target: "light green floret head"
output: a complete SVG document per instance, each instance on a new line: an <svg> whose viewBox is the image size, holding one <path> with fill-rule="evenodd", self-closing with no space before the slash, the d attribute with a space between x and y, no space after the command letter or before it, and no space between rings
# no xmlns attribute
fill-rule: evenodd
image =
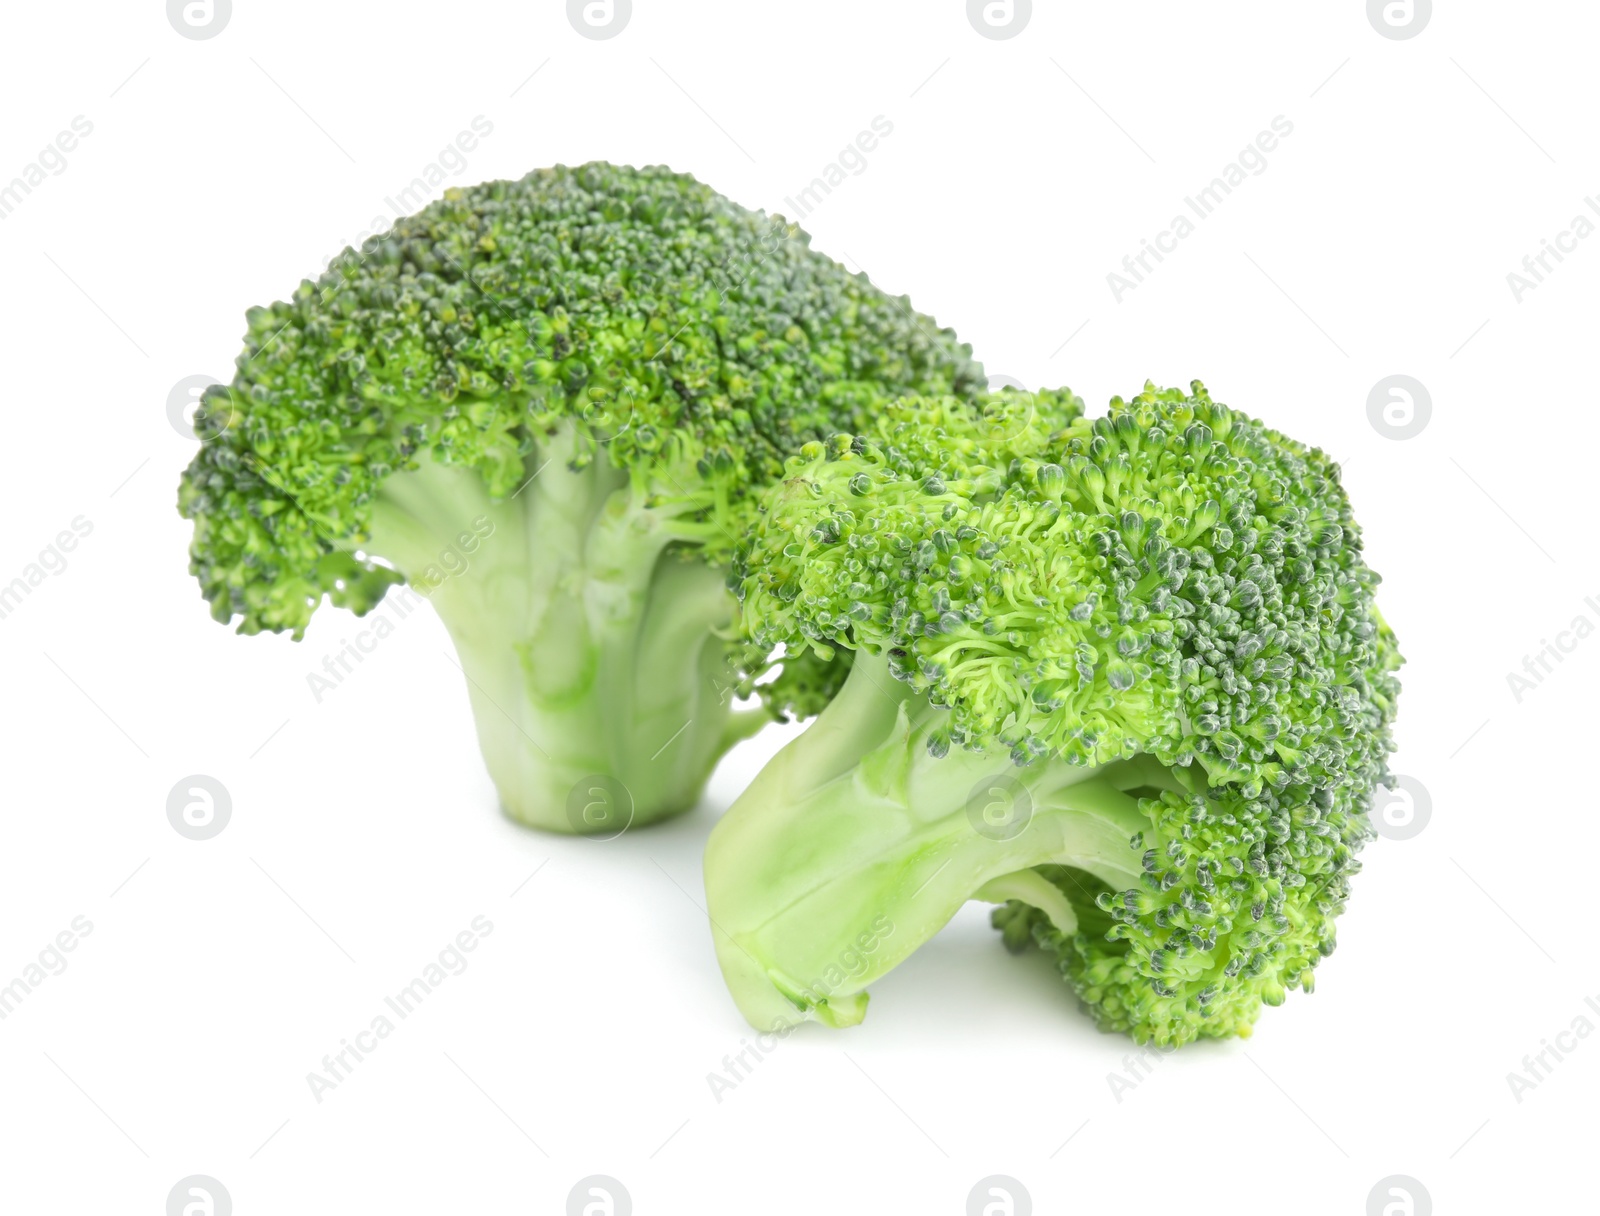
<svg viewBox="0 0 1600 1216"><path fill-rule="evenodd" d="M1369 835L1368 803L1386 773L1400 657L1373 600L1376 584L1335 465L1327 457L1214 402L1197 381L1188 393L1151 388L1090 421L1064 395L1036 394L1033 421L1000 435L958 401L903 401L864 434L836 436L792 460L738 564L744 625L760 648L854 653L848 679L824 713L762 773L712 835L706 879L720 959L739 1004L757 1025L811 1018L846 1026L864 1015L867 983L897 964L972 898L1001 903L993 917L1010 948L1045 947L1102 1027L1165 1045L1248 1033L1262 1006L1312 986L1313 967L1334 948L1334 925Z"/></svg>
<svg viewBox="0 0 1600 1216"><path fill-rule="evenodd" d="M232 382L206 390L195 424L205 441L181 481L178 506L195 525L190 564L215 617L246 633L287 631L299 638L324 599L365 614L398 582L430 600L451 632L470 686L481 742L506 809L519 820L561 830L614 830L621 814L571 818L597 788L626 801L626 820L636 824L690 807L721 751L759 724L732 717L725 631L732 615L725 563L755 510L754 493L782 474L784 458L805 443L862 423L902 392L972 392L982 372L951 333L814 250L795 225L740 207L685 174L595 163L457 190L339 257L285 300L253 311Z"/></svg>

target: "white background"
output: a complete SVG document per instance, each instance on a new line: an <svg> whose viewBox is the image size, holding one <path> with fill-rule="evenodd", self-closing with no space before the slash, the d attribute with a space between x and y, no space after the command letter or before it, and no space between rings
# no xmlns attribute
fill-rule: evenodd
<svg viewBox="0 0 1600 1216"><path fill-rule="evenodd" d="M1584 241L1518 302L1505 278L1600 192L1591 67L1600 16L1583 4L1448 3L1409 41L1380 37L1360 3L1042 3L1015 38L980 37L959 2L762 4L640 1L619 37L581 38L554 0L435 4L236 0L228 27L209 41L179 37L156 0L8 6L0 87L0 184L83 114L94 129L0 224L0 321L9 389L0 475L0 583L18 575L78 515L94 530L0 627L5 800L0 830L0 985L17 976L78 915L94 930L0 1026L0 1184L6 1212L160 1213L183 1175L219 1178L239 1213L561 1213L579 1177L615 1176L645 1213L962 1212L978 1178L1004 1173L1026 1186L1036 1211L1365 1213L1374 1184L1394 1173L1420 1180L1437 1212L1577 1211L1593 1155L1600 1034L1585 1040L1518 1102L1506 1077L1600 999L1594 940L1595 795L1589 777L1599 642L1585 639L1519 700L1507 676L1580 615L1600 624L1592 513L1596 445L1594 335L1600 240ZM479 114L494 124L452 185L592 159L673 165L749 206L778 211L880 114L894 131L805 222L817 245L957 328L992 373L1079 390L1097 411L1111 394L1202 377L1217 397L1338 456L1407 661L1395 766L1431 795L1432 821L1412 840L1375 842L1317 992L1265 1013L1252 1041L1189 1047L1116 1099L1131 1043L1096 1032L1042 958L1006 956L976 905L878 987L863 1027L796 1033L718 1102L706 1079L751 1036L722 987L700 906L700 853L708 828L786 732L775 728L731 754L693 815L607 844L534 834L502 820L476 750L463 684L432 614L416 614L319 705L305 677L361 625L325 608L304 640L238 637L210 620L189 574L174 487L194 448L166 418L169 389L187 375L228 376L249 306L284 296L361 230ZM495 930L419 1011L319 1104L305 1079L480 913ZM1106 278L1280 114L1294 133L1120 303ZM227 830L198 844L168 826L168 790L194 772L217 777L233 795ZM1433 416L1413 439L1388 439L1368 420L1368 391L1396 372L1428 387Z"/></svg>

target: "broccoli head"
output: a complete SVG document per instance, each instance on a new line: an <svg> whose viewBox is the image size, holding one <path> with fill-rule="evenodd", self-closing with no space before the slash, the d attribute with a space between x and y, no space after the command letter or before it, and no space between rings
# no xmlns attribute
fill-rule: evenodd
<svg viewBox="0 0 1600 1216"><path fill-rule="evenodd" d="M843 686L815 721L771 761L713 831L706 856L707 901L723 971L742 1010L759 1027L805 1018L849 1026L864 1016L867 986L927 940L970 898L999 904L993 918L1009 947L1043 946L1102 1027L1163 1045L1248 1033L1262 1006L1311 987L1371 830L1367 812L1374 788L1385 779L1400 661L1335 463L1211 399L1198 381L1189 393L1151 388L1090 421L1070 394L1037 394L1027 426L994 429L983 404L913 399L897 403L866 430L806 445L774 488L737 566L744 627L761 648L853 655Z"/></svg>
<svg viewBox="0 0 1600 1216"><path fill-rule="evenodd" d="M684 174L595 163L457 190L340 257L286 301L253 310L233 381L204 392L195 425L206 441L181 480L179 510L195 523L190 564L215 617L247 633L288 630L298 639L323 599L364 614L397 582L428 597L452 635L469 685L480 741L506 810L519 821L559 830L597 830L661 817L692 805L717 758L764 717L732 711L727 562L755 509L754 492L782 474L786 455L827 434L861 425L902 392L970 392L982 373L952 334L815 251L794 225L741 208ZM614 781L630 806L606 808L587 794Z"/></svg>

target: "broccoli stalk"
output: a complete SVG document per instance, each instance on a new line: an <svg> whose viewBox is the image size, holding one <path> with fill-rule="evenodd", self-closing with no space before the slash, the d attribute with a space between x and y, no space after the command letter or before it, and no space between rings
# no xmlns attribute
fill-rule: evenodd
<svg viewBox="0 0 1600 1216"><path fill-rule="evenodd" d="M1331 461L1214 403L1197 382L1190 395L1151 389L1090 422L1070 396L1038 394L1027 426L995 428L988 414L956 400L900 402L870 432L810 445L792 461L738 563L744 628L763 646L854 654L848 677L832 703L768 765L714 829L706 855L706 889L719 960L740 1010L763 1029L808 1019L845 1027L864 1017L868 986L935 934L967 899L1001 903L993 918L1008 948L1045 947L1102 1027L1165 1045L1248 1033L1261 1008L1311 985L1372 829L1364 812L1386 769L1400 658L1372 599L1378 578L1361 560L1360 537Z"/></svg>
<svg viewBox="0 0 1600 1216"><path fill-rule="evenodd" d="M858 654L842 690L809 727L770 761L719 824L708 847L706 868L719 961L740 1009L755 1026L769 1030L808 1015L835 1027L857 1024L866 1013L867 988L943 927L965 902L1021 900L1044 911L1056 929L1071 935L1078 925L1071 901L1032 868L1047 864L1076 866L1119 888L1137 885L1142 870L1137 838L1152 826L1130 791L1167 778L1159 765L1123 760L1095 769L1047 763L1016 769L1004 748L935 753L947 714L891 676L888 656ZM861 930L879 916L887 919L870 948L862 948ZM782 960L782 970L762 966L760 959Z"/></svg>
<svg viewBox="0 0 1600 1216"><path fill-rule="evenodd" d="M378 490L364 552L386 560L422 587L450 634L467 683L482 751L506 812L520 822L547 826L553 809L577 831L620 831L636 820L644 824L692 805L720 756L771 719L763 710L732 711L733 685L723 639L735 608L722 570L693 558L704 528L666 507L648 508L626 474L601 458L573 470L579 436L565 423L527 457L521 488L497 501L477 473L436 462L388 478ZM611 779L591 788L589 778Z"/></svg>
<svg viewBox="0 0 1600 1216"><path fill-rule="evenodd" d="M591 163L456 191L342 256L288 300L253 312L233 383L206 390L196 424L207 439L180 483L179 510L195 524L190 563L217 620L237 621L240 632L291 631L297 639L324 599L364 614L398 581L429 595L453 637L469 686L480 739L505 809L520 822L561 831L614 831L690 808L720 754L761 722L734 709L732 659L747 648L733 636L725 565L787 454L837 429L859 425L904 391L971 392L982 373L953 335L811 249L797 227L738 207L689 176ZM803 662L778 678L787 709L820 703L840 674Z"/></svg>

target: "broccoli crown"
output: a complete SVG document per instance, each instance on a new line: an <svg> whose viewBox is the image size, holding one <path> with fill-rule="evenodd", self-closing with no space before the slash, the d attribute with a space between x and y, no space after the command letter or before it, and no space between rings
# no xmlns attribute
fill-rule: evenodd
<svg viewBox="0 0 1600 1216"><path fill-rule="evenodd" d="M241 617L241 631L302 629L323 597L365 611L400 575L360 553L376 489L386 477L429 456L478 471L495 497L513 494L528 475L524 463L539 435L567 422L581 433L580 462L601 457L630 472L634 488L677 514L715 516L706 558L731 548L749 492L781 473L784 457L808 440L863 423L882 403L903 392L967 392L981 384L981 370L952 334L810 248L807 235L782 219L744 210L685 174L595 163L457 190L333 261L319 279L303 281L291 300L252 310L233 381L207 390L195 425L209 438L182 479L179 509L196 523L191 564L219 621Z"/></svg>
<svg viewBox="0 0 1600 1216"><path fill-rule="evenodd" d="M761 646L886 652L889 673L949 712L927 738L928 750L1004 748L1017 765L1101 766L1152 755L1179 780L1139 791L1143 887L1125 892L1065 867L1040 867L1078 909L1076 933L1064 933L1032 909L1015 905L996 922L1017 919L1062 955L1062 965L1104 1025L1163 1042L1246 1032L1262 1002L1278 1004L1286 987L1310 987L1310 967L1333 947L1333 924L1370 828L1366 813L1373 788L1385 778L1401 659L1373 598L1380 578L1362 561L1361 536L1332 460L1213 401L1198 381L1188 393L1151 387L1092 421L1040 394L1031 424L999 432L956 402L904 400L866 433L835 436L793 457L738 563L745 627Z"/></svg>

